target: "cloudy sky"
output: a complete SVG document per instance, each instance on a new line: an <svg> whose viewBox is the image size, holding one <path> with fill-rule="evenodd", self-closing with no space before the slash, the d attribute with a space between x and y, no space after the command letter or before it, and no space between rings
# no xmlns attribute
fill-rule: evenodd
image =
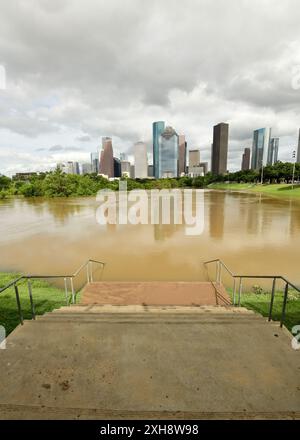
<svg viewBox="0 0 300 440"><path fill-rule="evenodd" d="M200 148L202 160L209 160L213 125L222 121L230 123L229 170L239 169L243 147L251 146L253 129L269 126L273 127L273 134L281 138L279 159L290 160L292 149L296 145L300 119L300 15L299 0L126 0L1 0L0 33L0 73L6 70L6 84L0 80L0 173L9 174L20 171L52 169L59 160L89 161L89 151L96 151L100 144L102 136L112 136L115 154L130 150L134 141L145 140L151 152L151 133L153 120L164 120L186 136L189 148Z"/></svg>

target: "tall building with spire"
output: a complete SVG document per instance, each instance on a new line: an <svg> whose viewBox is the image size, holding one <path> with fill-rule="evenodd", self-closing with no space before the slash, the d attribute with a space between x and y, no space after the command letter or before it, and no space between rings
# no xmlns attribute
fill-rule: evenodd
<svg viewBox="0 0 300 440"><path fill-rule="evenodd" d="M100 154L100 158L99 173L105 175L109 178L115 177L114 176L114 159L113 154L112 139L109 137L103 137L102 140L102 149Z"/></svg>
<svg viewBox="0 0 300 440"><path fill-rule="evenodd" d="M165 129L165 122L163 121L156 121L158 122L153 122L153 158L154 176L155 178L159 178L159 138L161 134Z"/></svg>

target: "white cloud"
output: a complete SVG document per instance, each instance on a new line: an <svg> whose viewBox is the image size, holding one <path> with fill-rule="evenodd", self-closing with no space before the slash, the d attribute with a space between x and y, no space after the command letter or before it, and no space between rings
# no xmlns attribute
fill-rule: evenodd
<svg viewBox="0 0 300 440"><path fill-rule="evenodd" d="M6 69L6 90L0 90L0 152L14 152L8 160L1 154L0 173L11 173L17 170L43 169L53 163L51 147L61 145L63 157L76 159L81 151L84 156L98 147L102 135L113 136L116 152L129 150L134 141L151 139L152 121L164 119L180 133L185 133L189 148L200 147L203 160L209 160L213 125L221 121L230 122L230 143L229 168L236 169L240 166L242 148L251 146L252 130L265 126L272 126L276 135L281 136L280 159L289 160L291 149L296 145L300 116L299 102L300 91L292 88L293 67L300 64L299 9L298 0L214 0L189 0L179 3L174 0L128 0L124 2L117 0L73 0L14 0L1 5L0 30L0 62ZM74 144L75 151L65 150Z"/></svg>

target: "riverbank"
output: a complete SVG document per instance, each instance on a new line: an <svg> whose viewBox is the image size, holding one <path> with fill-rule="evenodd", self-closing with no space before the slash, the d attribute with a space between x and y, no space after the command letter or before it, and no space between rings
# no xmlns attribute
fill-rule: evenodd
<svg viewBox="0 0 300 440"><path fill-rule="evenodd" d="M258 184L234 183L214 183L210 185L209 184L208 188L218 190L237 191L250 192L283 198L290 198L300 199L300 185L295 185L293 189L291 184L266 184L262 185Z"/></svg>
<svg viewBox="0 0 300 440"><path fill-rule="evenodd" d="M51 286L48 282L37 280L31 282L36 315L42 315L66 304L64 291L58 288ZM19 323L19 319L14 288L12 287L0 294L0 325L4 327L7 335L15 329ZM24 319L32 319L28 289L26 281L23 281L18 285L22 310ZM12 273L0 272L0 288L3 287L22 274Z"/></svg>

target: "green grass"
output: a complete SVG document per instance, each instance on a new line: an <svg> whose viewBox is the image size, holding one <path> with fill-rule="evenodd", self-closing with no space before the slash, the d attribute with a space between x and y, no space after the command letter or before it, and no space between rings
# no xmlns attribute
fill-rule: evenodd
<svg viewBox="0 0 300 440"><path fill-rule="evenodd" d="M270 293L263 293L259 294L253 293L248 293L244 292L246 293L242 293L241 300L241 306L254 311L260 314L265 317L269 317L269 313L270 301L271 297ZM289 298L287 303L286 314L284 325L291 331L294 325L300 325L300 295L293 291L289 291ZM272 320L275 321L280 321L281 319L283 300L283 292L279 292L275 294L273 307ZM229 291L230 294L232 298L232 291Z"/></svg>
<svg viewBox="0 0 300 440"><path fill-rule="evenodd" d="M38 280L34 280L32 283L32 291L36 315L41 315L54 309L66 305L65 294L64 290L52 286L47 282ZM14 287L8 289L0 294L0 325L5 327L7 335L16 328L19 323L19 319ZM24 319L32 319L31 310L29 297L28 293L27 282L22 280L19 285L19 290L22 310ZM13 273L6 273L0 272L0 288L3 287L11 281L18 277L21 274Z"/></svg>
<svg viewBox="0 0 300 440"><path fill-rule="evenodd" d="M247 183L213 183L208 186L208 188L212 189L223 190L244 190L249 189L255 184Z"/></svg>
<svg viewBox="0 0 300 440"><path fill-rule="evenodd" d="M258 185L247 183L228 183L230 184L222 183L216 183L209 185L209 189L226 190L237 190L242 191L259 193L277 197L286 198L286 197L299 198L300 200L300 185L295 185L293 189L291 184L270 184Z"/></svg>

